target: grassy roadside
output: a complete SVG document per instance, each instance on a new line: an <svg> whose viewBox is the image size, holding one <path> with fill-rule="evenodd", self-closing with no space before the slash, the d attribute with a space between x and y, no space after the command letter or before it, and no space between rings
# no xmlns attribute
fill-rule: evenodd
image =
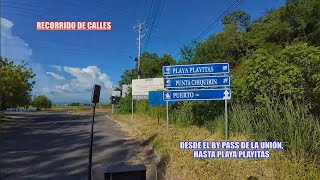
<svg viewBox="0 0 320 180"><path fill-rule="evenodd" d="M92 112L92 107L78 106L55 106L45 111L66 111L75 114L80 114L82 115L87 114L91 114ZM102 113L111 112L111 106L105 105L97 105L95 113Z"/></svg>
<svg viewBox="0 0 320 180"><path fill-rule="evenodd" d="M179 142L184 140L195 141L215 141L224 140L221 136L221 132L214 133L210 133L207 129L194 126L182 127L175 125L170 125L169 133L166 133L165 121L161 121L161 125L157 125L157 120L143 116L136 116L133 122L130 115L115 114L110 116L114 119L121 122L122 126L126 126L125 130L129 131L129 134L144 140L150 139L150 145L152 145L161 156L161 161L158 168L162 172L165 179L249 179L256 179L320 179L320 172L315 167L314 163L307 164L303 163L303 159L288 158L282 151L270 151L272 156L268 159L194 159L192 156L192 151L179 149ZM244 141L249 140L244 136L239 136L235 137L231 136L230 140ZM139 133L135 132L139 129Z"/></svg>

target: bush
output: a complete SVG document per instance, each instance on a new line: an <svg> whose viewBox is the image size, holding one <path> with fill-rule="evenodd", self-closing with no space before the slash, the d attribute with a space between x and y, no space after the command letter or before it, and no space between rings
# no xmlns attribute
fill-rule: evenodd
<svg viewBox="0 0 320 180"><path fill-rule="evenodd" d="M40 110L44 108L46 108L47 109L52 107L52 101L50 99L43 95L39 95L41 96L36 96L34 99L32 104L38 109L36 110Z"/></svg>
<svg viewBox="0 0 320 180"><path fill-rule="evenodd" d="M119 102L119 112L124 114L125 113L131 113L132 109L132 101L131 96L128 96L121 98Z"/></svg>

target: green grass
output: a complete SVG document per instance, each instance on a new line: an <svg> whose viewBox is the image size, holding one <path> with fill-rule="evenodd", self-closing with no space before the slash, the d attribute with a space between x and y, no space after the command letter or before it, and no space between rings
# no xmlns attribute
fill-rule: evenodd
<svg viewBox="0 0 320 180"><path fill-rule="evenodd" d="M320 120L310 114L308 110L308 107L300 104L295 104L291 101L285 101L281 103L266 104L265 106L254 107L251 105L234 105L230 112L230 130L235 136L239 134L245 134L252 139L261 140L281 140L286 148L292 156L302 158L320 161Z"/></svg>
<svg viewBox="0 0 320 180"><path fill-rule="evenodd" d="M293 156L298 156L301 158L308 159L311 161L320 161L320 119L312 115L309 111L309 107L303 104L294 102L290 100L285 100L271 103L271 102L258 105L230 103L228 112L229 130L230 133L235 136L240 136L244 135L251 139L260 141L265 140L278 140L283 142L287 151ZM221 104L213 102L186 102L170 107L170 122L183 127L187 127L191 125L196 125L200 127L206 127L210 132L214 131L214 133L222 138L224 137L224 108L221 109ZM137 101L135 105L136 114L145 115L151 118L157 118L158 107L152 107L148 106L147 101ZM161 118L166 118L166 113L165 106L161 106L159 109Z"/></svg>

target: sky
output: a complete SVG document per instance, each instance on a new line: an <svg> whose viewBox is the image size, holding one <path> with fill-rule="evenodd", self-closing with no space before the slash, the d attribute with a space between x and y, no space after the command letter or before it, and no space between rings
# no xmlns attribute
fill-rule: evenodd
<svg viewBox="0 0 320 180"><path fill-rule="evenodd" d="M142 53L146 51L156 53L160 56L166 53L172 55L177 61L180 57L179 50L183 45L187 45L207 28L214 20L219 20L202 40L211 34L217 33L223 29L221 22L218 18L237 0L176 0L172 1L166 0L111 0L107 1L101 0L65 0L61 1L51 0L0 0L1 32L1 56L19 63L23 60L27 61L29 65L37 75L35 78L36 84L33 91L33 95L46 95L56 103L80 102L85 103L90 102L92 88L93 84L100 84L102 88L100 97L102 102L108 102L111 94L112 87L116 86L124 70L135 68L135 63L134 59L138 53L138 45L137 41L138 33L134 28L139 22L143 22ZM36 21L112 21L112 31L36 31ZM251 20L263 16L266 10L277 9L285 4L285 0L244 0L235 9L243 10L251 15Z"/></svg>

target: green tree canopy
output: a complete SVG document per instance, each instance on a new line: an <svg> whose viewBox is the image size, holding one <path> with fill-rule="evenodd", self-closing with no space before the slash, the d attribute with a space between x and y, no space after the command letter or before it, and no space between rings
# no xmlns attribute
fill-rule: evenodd
<svg viewBox="0 0 320 180"><path fill-rule="evenodd" d="M32 80L35 76L31 68L27 68L27 63L22 62L22 64L15 65L13 61L6 60L0 57L0 109L5 109L9 107L17 107L28 106L30 102L31 98L31 93L33 86L36 83Z"/></svg>
<svg viewBox="0 0 320 180"><path fill-rule="evenodd" d="M43 95L39 95L41 96L36 96L33 101L33 105L38 109L42 109L45 108L45 109L53 107L52 106L52 101L47 97Z"/></svg>
<svg viewBox="0 0 320 180"><path fill-rule="evenodd" d="M281 61L276 57L269 54L266 50L260 49L250 58L244 62L245 69L241 75L234 75L235 77L234 85L238 98L249 101L254 102L272 101L280 99L284 97L288 97L296 99L301 99L305 91L303 85L304 81L302 77L302 73L300 69L295 66L285 62Z"/></svg>
<svg viewBox="0 0 320 180"><path fill-rule="evenodd" d="M243 11L239 10L236 10L228 14L222 19L222 23L225 25L231 24L235 24L237 28L237 30L241 30L245 28L249 25L251 17L249 14Z"/></svg>
<svg viewBox="0 0 320 180"><path fill-rule="evenodd" d="M146 52L142 54L141 59L141 67L140 65L141 71L141 78L153 78L161 76L162 78L162 66L171 65L176 64L176 62L170 55L166 54L159 58L157 54L151 54L147 52Z"/></svg>

